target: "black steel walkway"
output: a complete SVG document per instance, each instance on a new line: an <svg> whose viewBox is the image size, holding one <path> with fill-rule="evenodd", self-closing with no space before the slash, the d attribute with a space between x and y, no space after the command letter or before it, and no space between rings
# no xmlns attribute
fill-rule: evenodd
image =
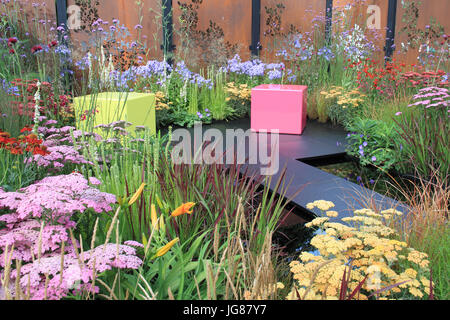
<svg viewBox="0 0 450 320"><path fill-rule="evenodd" d="M302 135L279 135L279 164L280 169L271 179L271 189L273 189L284 167L286 168L286 182L289 186L286 196L291 199L292 203L310 214L317 214L321 211L311 211L306 209L306 204L318 200L332 201L336 207L332 209L339 212L339 218L330 218L331 221L337 221L346 216L352 216L353 210L369 207L369 200L371 206L381 210L393 208L406 213L407 208L398 202L361 186L323 171L301 161L309 162L314 159L324 159L343 156L345 152L347 131L340 127L335 127L329 124L322 124L315 121L308 121L305 131ZM224 121L202 126L203 131L212 128L219 129L223 134L228 129L238 129L247 130L251 127L249 118L228 122ZM251 170L260 170L261 164L243 166ZM245 145L240 145L236 148L245 148L247 155L249 150L247 138ZM270 142L268 147L270 151ZM297 193L298 189L302 191Z"/></svg>

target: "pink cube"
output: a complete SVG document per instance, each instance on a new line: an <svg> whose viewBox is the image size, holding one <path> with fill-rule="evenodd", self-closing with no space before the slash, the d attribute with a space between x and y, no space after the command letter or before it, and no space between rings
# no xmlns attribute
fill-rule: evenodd
<svg viewBox="0 0 450 320"><path fill-rule="evenodd" d="M263 84L252 89L251 100L251 128L253 131L272 130L279 130L280 133L287 134L302 134L306 124L307 110L307 86L289 85Z"/></svg>

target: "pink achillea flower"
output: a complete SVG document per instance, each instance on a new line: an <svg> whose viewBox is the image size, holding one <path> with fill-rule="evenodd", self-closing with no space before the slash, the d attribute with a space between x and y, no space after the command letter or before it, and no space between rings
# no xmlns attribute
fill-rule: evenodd
<svg viewBox="0 0 450 320"><path fill-rule="evenodd" d="M47 147L48 154L44 156L36 155L25 160L26 163L35 163L39 166L58 172L67 167L82 164L92 164L83 157L80 151L87 142L85 141L79 141L81 136L87 138L92 137L97 142L102 140L102 138L99 134L85 132L78 130L75 127L67 126L60 128L53 127L58 122L55 120L47 120L44 125L38 128L38 133L44 138L43 146ZM77 147L74 147L74 139L78 142ZM44 116L41 120L46 120ZM70 172L73 168L69 168Z"/></svg>
<svg viewBox="0 0 450 320"><path fill-rule="evenodd" d="M126 241L125 240L124 244L129 246L141 248L144 248L144 245L136 241L130 240Z"/></svg>
<svg viewBox="0 0 450 320"><path fill-rule="evenodd" d="M23 261L19 275L16 269L12 269L10 275L10 281L13 285L8 287L9 294L14 298L15 292L15 280L19 280L20 289L24 292L30 292L30 298L34 300L49 299L60 299L71 293L76 294L87 292L99 292L99 287L92 287L93 277L113 268L126 269L138 269L142 264L142 260L136 256L136 249L130 246L118 244L106 244L87 251L81 251L78 259L74 246L69 235L68 229L77 226L70 219L75 212L82 213L89 208L99 212L111 210L111 204L116 202L115 195L104 193L90 186L87 181L81 174L74 173L67 175L48 177L32 185L14 192L7 192L0 188L0 209L11 211L0 216L0 222L6 223L6 227L0 230L0 277L5 275L1 273L4 268L6 247L10 249L14 246L11 259ZM0 288L0 299L5 299L5 288ZM63 242L65 246L64 254L61 251ZM129 242L138 247L139 243ZM77 241L77 247L81 248Z"/></svg>
<svg viewBox="0 0 450 320"><path fill-rule="evenodd" d="M69 220L76 211L82 213L89 208L93 209L98 213L112 210L111 205L117 201L114 195L102 192L89 186L88 181L81 174L75 173L71 173L73 174L48 177L30 186L21 189L16 192L0 192L0 208L8 208L15 211L19 219L24 220L31 217L38 218L42 218L47 221L73 227L75 222Z"/></svg>
<svg viewBox="0 0 450 320"><path fill-rule="evenodd" d="M435 108L440 106L449 108L450 104L450 97L449 90L445 88L435 87L430 87L419 90L418 94L414 95L413 99L417 101L409 105L409 107L421 105L425 106L425 108L429 108L433 107Z"/></svg>
<svg viewBox="0 0 450 320"><path fill-rule="evenodd" d="M135 255L136 253L134 248L125 245L111 244L107 244L106 246L102 245L93 249L80 254L81 265L74 253L69 253L64 255L63 271L61 276L61 254L56 254L49 257L45 257L23 266L20 273L20 284L23 291L30 284L31 299L36 300L40 300L44 299L45 291L47 291L47 299L53 300L62 298L72 291L82 291L87 289L98 292L98 288L91 288L90 284L93 279L94 271L94 259L95 261L95 270L97 274L114 268L125 269L137 269L142 264L142 260ZM45 287L45 275L47 274L49 278L47 289ZM11 275L14 280L18 276L16 270Z"/></svg>
<svg viewBox="0 0 450 320"><path fill-rule="evenodd" d="M11 229L6 229L0 230L0 248L3 253L0 256L0 266L3 267L5 262L4 251L6 247L11 248L14 244L14 250L12 256L12 260L20 260L24 262L28 262L32 261L32 256L37 257L39 253L39 237L41 225L37 220L27 220L17 224ZM59 249L62 242L66 242L69 240L68 233L64 226L57 226L47 225L43 227L40 242L41 246L40 251L43 255L53 252Z"/></svg>
<svg viewBox="0 0 450 320"><path fill-rule="evenodd" d="M86 160L73 146L63 145L56 146L48 147L47 150L50 153L44 156L40 155L36 155L26 160L26 163L30 163L35 162L39 167L53 168L57 169L57 171L69 164L75 165L76 164L93 164Z"/></svg>
<svg viewBox="0 0 450 320"><path fill-rule="evenodd" d="M89 183L93 185L100 185L103 183L100 180L95 177L89 177Z"/></svg>

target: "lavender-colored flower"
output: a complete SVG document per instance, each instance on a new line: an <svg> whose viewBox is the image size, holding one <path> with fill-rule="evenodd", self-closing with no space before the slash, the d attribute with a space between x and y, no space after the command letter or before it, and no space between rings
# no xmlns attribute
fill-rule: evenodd
<svg viewBox="0 0 450 320"><path fill-rule="evenodd" d="M280 79L282 76L282 72L279 70L274 69L274 70L269 71L268 74L268 78L271 80Z"/></svg>
<svg viewBox="0 0 450 320"><path fill-rule="evenodd" d="M136 132L143 131L147 130L146 129L146 127L144 126L136 126L135 129Z"/></svg>
<svg viewBox="0 0 450 320"><path fill-rule="evenodd" d="M328 61L333 60L335 56L331 49L325 46L326 47L320 48L317 54L322 57Z"/></svg>
<svg viewBox="0 0 450 320"><path fill-rule="evenodd" d="M90 184L95 185L100 185L103 183L100 180L95 177L89 177L89 179L88 179Z"/></svg>
<svg viewBox="0 0 450 320"><path fill-rule="evenodd" d="M136 241L132 240L127 240L129 241L125 241L124 244L129 246L141 248L144 248L144 245Z"/></svg>
<svg viewBox="0 0 450 320"><path fill-rule="evenodd" d="M19 219L24 220L33 217L51 218L61 224L70 224L70 218L76 211L83 212L89 208L93 209L98 213L112 210L111 204L115 203L116 199L114 195L103 193L89 186L87 180L80 174L75 173L68 175L47 177L30 186L21 189L16 192L0 192L0 206L12 210L17 213Z"/></svg>

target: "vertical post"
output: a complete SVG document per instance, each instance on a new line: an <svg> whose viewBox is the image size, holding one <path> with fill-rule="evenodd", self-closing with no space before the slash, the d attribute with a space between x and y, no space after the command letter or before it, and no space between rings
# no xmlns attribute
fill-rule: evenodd
<svg viewBox="0 0 450 320"><path fill-rule="evenodd" d="M56 10L57 26L63 26L65 29L66 30L68 29L67 22L67 0L56 0L55 2Z"/></svg>
<svg viewBox="0 0 450 320"><path fill-rule="evenodd" d="M328 46L331 42L332 30L332 20L333 4L333 0L326 0L326 7L325 26L325 37L326 43Z"/></svg>
<svg viewBox="0 0 450 320"><path fill-rule="evenodd" d="M57 23L57 29L58 39L61 44L66 45L68 44L69 31L68 22L68 13L67 0L55 0L56 15ZM60 73L64 75L65 80L64 85L65 89L70 92L72 88L73 82L73 72L69 64L65 63L64 65L61 65ZM64 28L61 31L59 27ZM65 53L66 56L69 53Z"/></svg>
<svg viewBox="0 0 450 320"><path fill-rule="evenodd" d="M260 37L261 17L261 0L252 0L252 15L251 38L251 44L249 48L251 51L252 55L257 56L259 55L259 52L262 48L260 41Z"/></svg>
<svg viewBox="0 0 450 320"><path fill-rule="evenodd" d="M163 50L164 56L169 64L173 64L172 63L171 53L174 51L175 47L173 43L173 23L172 4L172 0L162 0L163 18L162 16L163 30L162 28L163 36L163 43L161 49Z"/></svg>
<svg viewBox="0 0 450 320"><path fill-rule="evenodd" d="M386 34L385 55L385 59L386 61L390 59L391 58L394 51L395 37L396 22L397 8L397 0L389 0L388 7L388 15L387 30Z"/></svg>

